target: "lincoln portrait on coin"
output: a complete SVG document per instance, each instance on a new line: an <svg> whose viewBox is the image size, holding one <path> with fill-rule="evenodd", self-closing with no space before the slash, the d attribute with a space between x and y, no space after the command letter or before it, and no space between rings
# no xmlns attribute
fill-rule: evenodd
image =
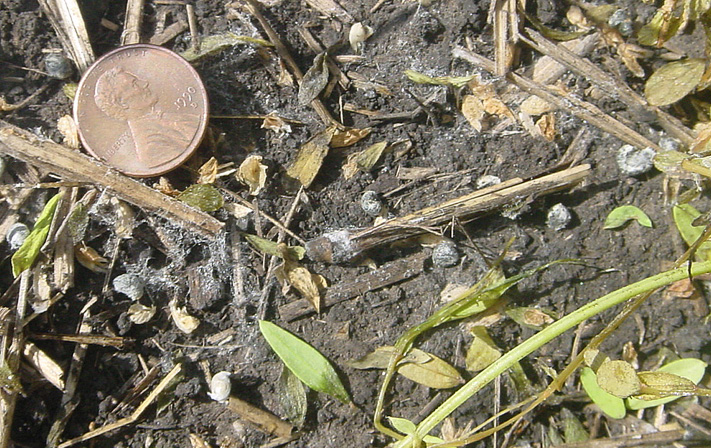
<svg viewBox="0 0 711 448"><path fill-rule="evenodd" d="M138 160L148 168L157 167L170 161L181 155L191 143L199 127L199 115L180 112L164 112L158 106L159 98L152 90L149 82L117 66L107 71L98 78L95 88L95 103L109 117L126 122L132 135Z"/></svg>

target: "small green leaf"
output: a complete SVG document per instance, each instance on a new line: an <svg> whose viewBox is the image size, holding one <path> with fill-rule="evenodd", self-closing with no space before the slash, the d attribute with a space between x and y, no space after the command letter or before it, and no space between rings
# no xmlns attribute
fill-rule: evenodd
<svg viewBox="0 0 711 448"><path fill-rule="evenodd" d="M416 425L411 421L407 419L403 418L388 416L388 420L392 427L398 431L404 434L410 434L414 433L416 429Z"/></svg>
<svg viewBox="0 0 711 448"><path fill-rule="evenodd" d="M701 80L705 70L706 63L705 59L697 58L691 58L683 60L667 63L652 74L647 81L645 85L645 95L650 105L655 106L662 106L674 103L693 91L697 86Z"/></svg>
<svg viewBox="0 0 711 448"><path fill-rule="evenodd" d="M404 434L408 435L414 433L416 429L416 425L409 420L403 418L388 416L387 418L392 427L398 431ZM434 436L428 435L423 438L423 440L427 446L439 444L446 442L441 438Z"/></svg>
<svg viewBox="0 0 711 448"><path fill-rule="evenodd" d="M279 243L262 238L255 235L247 234L243 234L244 238L259 251L267 255L281 257L280 253L277 249ZM292 260L302 260L306 252L305 248L298 246L287 246L287 250Z"/></svg>
<svg viewBox="0 0 711 448"><path fill-rule="evenodd" d="M314 348L289 332L268 321L259 320L260 331L274 351L289 369L305 384L314 390L325 393L345 403L351 403L350 397L339 379L337 374L328 360Z"/></svg>
<svg viewBox="0 0 711 448"><path fill-rule="evenodd" d="M689 204L679 204L674 206L672 210L674 221L683 239L689 246L693 246L698 239L704 233L704 226L696 226L692 223L702 214ZM705 241L696 249L696 256L702 260L707 260L711 259L711 241Z"/></svg>
<svg viewBox="0 0 711 448"><path fill-rule="evenodd" d="M291 370L284 365L277 385L278 393L279 397L285 417L296 427L301 427L304 423L307 411L307 400L306 391L302 382L295 376Z"/></svg>
<svg viewBox="0 0 711 448"><path fill-rule="evenodd" d="M641 226L650 228L653 227L652 221L642 210L635 206L629 205L624 205L616 208L610 212L605 221L603 228L606 229L616 229L621 227L629 221L632 220L637 220Z"/></svg>
<svg viewBox="0 0 711 448"><path fill-rule="evenodd" d="M31 267L46 240L49 230L58 202L62 195L59 193L51 198L47 203L38 218L33 229L27 237L22 245L13 255L11 260L13 275L16 277L25 270Z"/></svg>
<svg viewBox="0 0 711 448"><path fill-rule="evenodd" d="M690 380L695 385L699 383L703 377L705 373L707 365L704 361L694 358L683 358L671 362L659 368L657 372L669 373ZM673 401L679 398L679 395L651 400L643 400L632 397L626 399L627 408L631 410L638 410L653 407Z"/></svg>
<svg viewBox="0 0 711 448"><path fill-rule="evenodd" d="M220 209L224 203L223 197L215 187L209 184L196 184L189 187L177 196L178 199L193 207L206 212L212 212Z"/></svg>
<svg viewBox="0 0 711 448"><path fill-rule="evenodd" d="M608 416L615 419L621 419L625 417L626 413L624 400L605 391L598 385L597 378L593 370L588 367L582 367L580 375L580 379L584 390L594 403Z"/></svg>

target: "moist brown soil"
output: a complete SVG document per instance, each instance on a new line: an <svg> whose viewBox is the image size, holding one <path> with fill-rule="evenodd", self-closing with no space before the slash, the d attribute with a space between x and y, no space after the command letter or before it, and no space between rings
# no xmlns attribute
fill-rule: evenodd
<svg viewBox="0 0 711 448"><path fill-rule="evenodd" d="M451 57L452 47L471 37L479 53L493 57L491 28L486 21L489 2L437 1L427 7L411 1L390 0L371 13L374 2L357 0L342 2L350 15L374 28L374 35L366 41L361 59L340 67L388 88L390 95L367 88L337 89L323 101L348 127L373 127L371 136L351 148L332 150L293 218L291 229L307 241L328 230L368 226L373 220L360 208L360 197L366 189L385 194L408 182L397 177L398 167L422 167L453 175L413 182L384 200L392 214L398 216L474 190L474 181L486 173L504 179L534 176L553 168L582 126L592 135L584 162L592 165L592 175L575 190L533 199L514 219L495 214L454 229L452 234L462 258L455 267L441 268L428 261L416 277L329 307L319 315L288 322L281 319L278 307L298 297L275 284L267 298L262 297L267 262L244 242L230 243L236 228L267 235L269 223L236 222L224 210L214 213L230 231L211 243L137 209L133 238L122 242L112 277L130 271L146 281L146 303L156 304L159 313L146 325L132 325L125 314L131 299L110 290L102 295L104 275L76 266L76 285L50 311L31 323L30 333L75 333L82 306L95 297L92 314L106 317L93 323L93 333L129 337L135 342L124 350L90 346L78 387L80 401L64 433L66 439L85 433L92 423L100 425L124 416L112 412L127 380L147 364L162 363L166 373L175 362L185 362L186 372L170 404L157 415L152 408L139 422L90 442L96 447L189 447L188 435L195 432L215 447L257 447L269 438L238 419L225 405L211 400L198 361L207 361L211 372L232 371L233 395L282 416L277 386L282 365L258 332L259 309L266 310L265 318L299 335L332 361L353 398L355 408L313 391L308 393L309 409L301 436L288 447L346 447L385 446L389 441L374 430L371 421L382 371L351 369L345 362L392 343L407 329L423 321L441 304L440 293L448 283L473 284L483 273L480 253L494 258L512 237L516 237L503 266L510 275L562 258L585 259L587 266L557 265L522 283L510 297L510 306L533 305L559 317L604 294L665 269L685 249L675 231L662 194L663 175L655 171L634 178L621 173L614 159L621 142L562 111L556 112L557 134L552 143L531 136L515 123L478 133L456 109L456 92L445 87L413 84L403 73L408 68L431 76L468 75L477 69ZM281 137L249 119L211 119L211 132L221 143L200 149L196 166L213 156L221 163L240 163L250 154L261 155L270 169L267 184L256 200L261 210L281 220L289 211L295 192L284 174L301 144L324 127L311 108L298 105L296 88L277 85L275 59L242 44L195 63L208 91L213 115L263 115L271 112L304 123ZM35 0L4 0L0 9L0 94L10 103L17 103L47 83L49 89L24 108L2 117L13 124L60 142L56 119L71 112L71 102L63 92L63 82L24 68L43 70L43 50L62 47ZM643 367L652 366L663 347L683 357L698 357L709 362L707 329L696 301L666 300L656 294L604 344L609 356L619 358L623 344L633 342ZM347 43L348 25L327 17L302 2L284 0L262 10L304 72L315 57L297 31L304 26L335 55L352 53ZM22 371L25 394L18 400L12 435L17 446L43 447L62 394L46 382ZM194 5L202 36L228 32L264 38L256 20L219 0L198 0ZM117 47L121 33L99 26L102 17L120 25L124 18L124 2L88 1L83 5L94 48L99 55ZM464 369L464 355L472 337L456 324L421 337L419 347L453 363L467 380L474 375ZM425 406L450 396L400 378L388 403L388 414L420 421ZM410 139L414 148L399 160L389 153L370 171L345 180L340 169L348 155L379 141L392 141ZM570 331L522 362L528 377L538 388L550 381L543 366L561 371L570 357L574 336ZM515 436L522 443L541 443L540 435L565 406L587 425L595 413L578 400L538 408L530 417L530 425ZM653 229L631 224L618 231L602 230L604 219L615 206L633 203L652 217ZM85 243L110 256L114 243L111 212L95 208ZM494 390L490 385L455 412L457 426L482 421L493 412ZM499 348L508 349L535 333L504 318L489 329ZM355 265L337 266L306 261L306 265L334 285L346 284L369 268ZM202 323L189 336L174 327L166 305L176 295ZM428 97L432 116L422 113L397 121L373 121L363 115L340 110L343 104L385 113L414 111ZM653 123L633 123L619 104L608 98L601 106L655 142L661 135ZM377 265L431 248L412 244L401 247L386 247L368 254ZM640 85L608 49L598 49L591 57L639 89ZM569 207L574 218L567 228L556 231L546 225L546 211L557 202ZM144 35L152 35L158 10L167 9L174 20L185 16L183 6L148 3ZM38 190L20 210L20 221L31 225L51 191ZM66 368L74 347L72 343L37 341L38 345ZM0 293L12 283L8 243L0 244ZM584 343L596 334L620 310L612 310L591 320L580 334ZM556 25L564 15L563 5L543 2L541 17ZM17 184L20 161L8 159L2 183ZM507 376L503 376L502 402L513 403L521 398ZM562 79L573 92L583 93L589 83L569 74ZM179 190L189 184L188 170L179 170L168 177ZM165 45L179 52L191 43L187 31ZM248 197L243 187L233 178L220 181L223 187ZM226 330L232 339L220 347L210 337ZM648 6L631 12L641 23L649 17ZM193 273L201 283L191 291L188 279ZM501 92L507 85L483 73ZM524 51L524 66L539 56ZM241 289L234 281L237 270L242 275ZM579 390L576 381L565 392Z"/></svg>

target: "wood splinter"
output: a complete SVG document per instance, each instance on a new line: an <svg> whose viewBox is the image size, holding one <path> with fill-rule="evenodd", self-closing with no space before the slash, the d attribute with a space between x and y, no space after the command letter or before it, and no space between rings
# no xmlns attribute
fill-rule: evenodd
<svg viewBox="0 0 711 448"><path fill-rule="evenodd" d="M484 188L463 196L449 200L435 206L425 208L405 216L391 219L372 227L356 230L338 230L327 233L306 243L307 253L311 259L329 263L343 263L348 262L367 250L430 231L438 226L448 223L454 218L467 222L507 205L514 204L531 197L551 193L571 187L584 179L590 172L590 166L586 164L529 180L515 178L490 187Z"/></svg>

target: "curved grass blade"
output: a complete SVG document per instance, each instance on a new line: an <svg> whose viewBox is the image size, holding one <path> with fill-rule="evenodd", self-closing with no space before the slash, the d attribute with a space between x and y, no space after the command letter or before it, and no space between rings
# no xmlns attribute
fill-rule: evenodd
<svg viewBox="0 0 711 448"><path fill-rule="evenodd" d="M260 320L259 325L260 331L274 351L295 376L312 389L329 395L346 404L352 401L329 361L319 352L306 342L287 331L268 321Z"/></svg>

